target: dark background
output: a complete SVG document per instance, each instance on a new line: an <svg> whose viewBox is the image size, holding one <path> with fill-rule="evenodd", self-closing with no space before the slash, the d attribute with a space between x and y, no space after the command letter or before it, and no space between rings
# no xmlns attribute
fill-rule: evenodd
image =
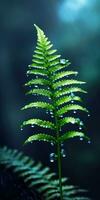
<svg viewBox="0 0 100 200"><path fill-rule="evenodd" d="M72 69L79 70L79 79L87 82L86 89L88 93L84 98L84 103L90 111L91 115L91 118L84 117L87 133L91 138L91 143L90 145L83 141L74 140L65 143L66 155L67 153L66 159L63 159L63 176L67 176L70 180L69 182L89 190L89 195L95 200L99 200L100 180L100 135L99 131L100 123L99 125L100 105L99 101L100 89L99 91L100 78L99 74L100 70L100 0L49 0L51 1L43 0L29 0L31 1L23 0L4 0L0 2L0 76L0 124L1 128L0 135L0 146L7 145L12 148L17 148L32 156L37 161L41 161L45 165L49 165L56 172L56 164L51 164L49 161L49 156L50 152L54 151L53 147L45 143L23 146L22 145L27 136L31 135L32 131L31 129L26 129L21 133L20 126L21 122L27 118L26 114L19 110L30 98L25 96L25 89L23 86L27 79L26 75L27 67L31 62L32 54L36 44L36 32L33 26L34 23L41 27L45 32L45 33L53 43L55 48L57 48L62 57L70 60L72 64ZM37 113L40 117L43 113Z"/></svg>

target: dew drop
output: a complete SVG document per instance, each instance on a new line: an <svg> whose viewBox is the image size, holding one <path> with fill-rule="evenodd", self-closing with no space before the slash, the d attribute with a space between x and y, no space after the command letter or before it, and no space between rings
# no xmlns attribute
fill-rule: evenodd
<svg viewBox="0 0 100 200"><path fill-rule="evenodd" d="M38 88L38 86L36 85L33 87Z"/></svg>
<svg viewBox="0 0 100 200"><path fill-rule="evenodd" d="M54 162L55 160L55 153L51 153L50 156L50 162Z"/></svg>
<svg viewBox="0 0 100 200"><path fill-rule="evenodd" d="M79 130L82 130L82 127L80 125Z"/></svg>
<svg viewBox="0 0 100 200"><path fill-rule="evenodd" d="M71 97L73 98L74 97L74 93L72 91L71 93Z"/></svg>
<svg viewBox="0 0 100 200"><path fill-rule="evenodd" d="M78 74L78 72L76 72L75 75L76 77Z"/></svg>
<svg viewBox="0 0 100 200"><path fill-rule="evenodd" d="M38 76L36 76L36 79L38 79Z"/></svg>
<svg viewBox="0 0 100 200"><path fill-rule="evenodd" d="M80 126L83 126L83 122L81 120L79 123Z"/></svg>
<svg viewBox="0 0 100 200"><path fill-rule="evenodd" d="M63 145L65 144L61 143L61 147L65 146Z"/></svg>
<svg viewBox="0 0 100 200"><path fill-rule="evenodd" d="M54 146L54 144L55 143L51 142L51 146Z"/></svg>
<svg viewBox="0 0 100 200"><path fill-rule="evenodd" d="M34 128L34 125L31 125L32 128Z"/></svg>
<svg viewBox="0 0 100 200"><path fill-rule="evenodd" d="M62 64L66 64L66 59L60 59L60 63Z"/></svg>
<svg viewBox="0 0 100 200"><path fill-rule="evenodd" d="M88 117L90 117L90 114L88 114Z"/></svg>
<svg viewBox="0 0 100 200"><path fill-rule="evenodd" d="M80 141L83 141L83 137L80 137Z"/></svg>
<svg viewBox="0 0 100 200"><path fill-rule="evenodd" d="M61 154L64 159L66 157L66 153L64 149L61 149Z"/></svg>
<svg viewBox="0 0 100 200"><path fill-rule="evenodd" d="M92 141L88 140L88 144L91 144L91 142Z"/></svg>
<svg viewBox="0 0 100 200"><path fill-rule="evenodd" d="M21 131L23 131L23 128L21 126Z"/></svg>
<svg viewBox="0 0 100 200"><path fill-rule="evenodd" d="M46 111L46 115L47 114L50 112Z"/></svg>
<svg viewBox="0 0 100 200"><path fill-rule="evenodd" d="M75 114L78 112L74 111L72 112Z"/></svg>
<svg viewBox="0 0 100 200"><path fill-rule="evenodd" d="M73 99L71 102L72 103L74 103Z"/></svg>

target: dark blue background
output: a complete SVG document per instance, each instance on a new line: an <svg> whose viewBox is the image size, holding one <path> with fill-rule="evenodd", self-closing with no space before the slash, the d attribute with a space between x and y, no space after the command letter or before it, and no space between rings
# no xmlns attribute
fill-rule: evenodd
<svg viewBox="0 0 100 200"><path fill-rule="evenodd" d="M100 181L100 140L99 125L100 105L99 100L100 92L99 88L100 80L100 9L100 0L50 0L51 1L43 0L32 0L28 1L24 0L9 1L5 0L0 2L0 111L0 122L1 126L0 137L0 145L7 145L10 147L17 148L32 156L36 160L42 161L45 165L49 165L56 172L56 164L50 164L49 159L49 155L53 150L51 146L43 143L39 144L37 143L23 147L22 145L27 136L32 134L32 129L25 129L22 133L20 130L20 124L27 117L25 113L19 110L28 101L30 97L25 97L25 89L22 85L27 81L26 76L27 67L31 62L32 58L32 54L36 44L36 32L33 26L34 23L41 27L49 38L53 43L55 48L57 48L62 57L70 60L72 64L70 69L74 69L79 71L79 79L87 82L86 88L88 92L84 99L84 103L90 111L91 115L89 119L85 117L86 131L91 138L91 145L89 145L85 142L80 142L77 140L67 142L65 145L67 156L63 161L63 175L70 178L70 183L78 185L89 190L89 195L93 197L94 200L99 199ZM44 113L37 113L40 117Z"/></svg>

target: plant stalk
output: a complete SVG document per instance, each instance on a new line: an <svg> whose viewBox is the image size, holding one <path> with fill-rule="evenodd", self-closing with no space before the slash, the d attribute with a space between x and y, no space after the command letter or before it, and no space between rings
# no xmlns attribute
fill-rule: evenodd
<svg viewBox="0 0 100 200"><path fill-rule="evenodd" d="M61 165L61 147L59 142L58 141L57 148L58 162L58 170L59 182L60 196L60 200L63 200L62 185L62 174L61 170L62 172Z"/></svg>

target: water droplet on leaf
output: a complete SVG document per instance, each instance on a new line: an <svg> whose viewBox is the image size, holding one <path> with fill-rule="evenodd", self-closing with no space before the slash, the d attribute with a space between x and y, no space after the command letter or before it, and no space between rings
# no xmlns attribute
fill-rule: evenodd
<svg viewBox="0 0 100 200"><path fill-rule="evenodd" d="M74 111L72 112L75 114L78 112Z"/></svg>
<svg viewBox="0 0 100 200"><path fill-rule="evenodd" d="M60 63L62 64L66 64L66 59L60 59Z"/></svg>
<svg viewBox="0 0 100 200"><path fill-rule="evenodd" d="M50 156L50 162L54 162L55 160L55 153L51 153Z"/></svg>
<svg viewBox="0 0 100 200"><path fill-rule="evenodd" d="M66 157L66 153L64 149L61 149L61 154L63 158Z"/></svg>
<svg viewBox="0 0 100 200"><path fill-rule="evenodd" d="M83 141L83 137L80 137L80 141Z"/></svg>

